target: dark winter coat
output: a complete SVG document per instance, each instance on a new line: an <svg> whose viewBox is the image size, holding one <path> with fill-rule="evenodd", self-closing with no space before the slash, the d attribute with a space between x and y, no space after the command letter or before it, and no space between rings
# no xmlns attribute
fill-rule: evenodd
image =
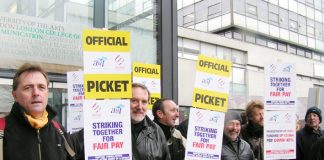
<svg viewBox="0 0 324 160"><path fill-rule="evenodd" d="M181 132L173 127L170 127L160 123L157 119L154 119L154 122L160 126L167 140L167 142L169 150L171 156L171 160L184 160L185 156L185 147L186 139L182 136Z"/></svg>
<svg viewBox="0 0 324 160"><path fill-rule="evenodd" d="M133 160L170 160L170 155L166 140L163 132L161 128L155 123L146 116L143 121L143 127L140 131L136 139L135 138L132 130L132 146Z"/></svg>
<svg viewBox="0 0 324 160"><path fill-rule="evenodd" d="M318 139L312 147L309 154L310 157L307 159L312 160L324 160L324 137L322 137Z"/></svg>
<svg viewBox="0 0 324 160"><path fill-rule="evenodd" d="M72 144L74 148L75 154L76 152L75 160L83 160L85 159L84 146L84 129L82 129L79 131L74 133L70 136Z"/></svg>
<svg viewBox="0 0 324 160"><path fill-rule="evenodd" d="M254 155L252 150L251 149L249 144L245 141L239 138L238 137L237 146L233 146L232 142L227 139L225 135L223 135L223 142L222 146L221 159L224 160L254 160ZM236 149L234 149L234 147L238 148Z"/></svg>
<svg viewBox="0 0 324 160"><path fill-rule="evenodd" d="M25 117L23 108L17 103L14 104L10 113L5 119L6 121L6 125L4 133L4 142L3 146L4 158L6 160L68 160L72 159L65 150L64 146L64 142L62 136L55 127L51 120L55 117L56 113L49 106L45 107L48 113L48 118L49 122L44 127L40 129L38 134L36 129L31 126ZM68 134L64 131L65 136L68 138Z"/></svg>
<svg viewBox="0 0 324 160"><path fill-rule="evenodd" d="M308 160L306 159L310 156L310 152L313 144L315 144L318 139L324 135L324 131L322 130L320 130L316 131L312 128L306 125L305 126L305 127L298 131L296 135L297 149L297 160Z"/></svg>
<svg viewBox="0 0 324 160"><path fill-rule="evenodd" d="M241 138L247 142L250 146L254 154L255 159L259 160L263 160L264 158L263 152L264 150L264 144L263 131L263 127L255 125L254 126L252 122L249 122L248 124L242 127L241 132Z"/></svg>

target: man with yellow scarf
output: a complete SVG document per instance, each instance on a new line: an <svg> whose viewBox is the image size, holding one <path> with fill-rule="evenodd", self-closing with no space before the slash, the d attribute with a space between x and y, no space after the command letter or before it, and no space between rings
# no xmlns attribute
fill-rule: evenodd
<svg viewBox="0 0 324 160"><path fill-rule="evenodd" d="M5 117L5 126L3 144L3 155L5 160L51 160L72 160L73 158L69 154L65 147L66 137L68 136L66 132L59 133L57 125L51 122L56 115L55 111L48 105L48 87L49 83L48 76L40 66L29 64L23 64L17 71L13 79L13 86L12 95L15 101L9 115ZM59 129L63 127L59 125Z"/></svg>

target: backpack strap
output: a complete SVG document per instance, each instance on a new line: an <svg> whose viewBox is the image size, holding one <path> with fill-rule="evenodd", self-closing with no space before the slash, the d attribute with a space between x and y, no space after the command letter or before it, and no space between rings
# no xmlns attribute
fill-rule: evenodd
<svg viewBox="0 0 324 160"><path fill-rule="evenodd" d="M59 124L54 120L52 120L52 122L56 129L58 130L62 137L64 141L64 146L68 153L71 157L74 157L76 153L75 153L68 143L64 135L64 133L61 128Z"/></svg>
<svg viewBox="0 0 324 160"><path fill-rule="evenodd" d="M5 123L6 125L5 121L5 117L1 117L0 120L0 160L3 160L3 141L4 137Z"/></svg>

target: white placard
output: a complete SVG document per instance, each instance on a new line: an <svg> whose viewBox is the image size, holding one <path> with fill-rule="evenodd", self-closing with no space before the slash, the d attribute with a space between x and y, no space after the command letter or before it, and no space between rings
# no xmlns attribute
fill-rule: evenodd
<svg viewBox="0 0 324 160"><path fill-rule="evenodd" d="M68 98L67 119L67 130L70 134L71 133L75 132L83 128L83 105L84 95L83 76L83 72L81 71L76 71L74 72L67 72L67 76L68 94Z"/></svg>
<svg viewBox="0 0 324 160"><path fill-rule="evenodd" d="M296 108L296 93L295 89L296 79L295 68L294 64L286 63L271 63L266 65L265 66L265 110L295 110Z"/></svg>
<svg viewBox="0 0 324 160"><path fill-rule="evenodd" d="M296 112L294 111L266 111L265 113L265 117L264 122L265 120L264 135L264 158L268 160L273 159L295 159L296 157Z"/></svg>
<svg viewBox="0 0 324 160"><path fill-rule="evenodd" d="M219 160L221 156L222 140L223 137L224 119L225 114L221 112L192 108L191 107L190 112L187 139L187 143L185 159L188 160L203 160L201 159L208 160Z"/></svg>
<svg viewBox="0 0 324 160"><path fill-rule="evenodd" d="M131 133L130 114L130 100L84 100L84 134L85 158L89 160L106 159L118 159L127 160L131 159L132 155Z"/></svg>

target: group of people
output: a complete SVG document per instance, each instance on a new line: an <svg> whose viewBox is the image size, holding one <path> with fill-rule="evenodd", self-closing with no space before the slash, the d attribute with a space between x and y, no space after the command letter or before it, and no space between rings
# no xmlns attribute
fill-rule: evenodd
<svg viewBox="0 0 324 160"><path fill-rule="evenodd" d="M39 65L24 64L17 71L13 79L12 95L14 99L14 103L10 112L4 119L5 121L4 134L0 136L3 141L2 147L4 148L1 157L6 160L22 160L29 159L52 160L74 160L85 159L84 154L84 141L83 139L84 131L82 130L71 135L67 134L63 127L54 120L56 113L48 104L48 90L49 80L45 71ZM172 99L164 98L157 100L153 105L152 111L154 118L152 121L147 115L147 111L150 97L150 92L144 85L137 83L132 83L132 97L130 100L131 124L132 146L132 159L137 160L184 160L185 155L188 124L188 119L176 127L176 122L179 117L179 110L178 106ZM247 124L241 124L245 121L239 113L234 111L230 110L225 114L223 140L221 155L221 160L263 160L264 143L263 132L264 105L261 101L253 100L247 104L245 112ZM319 126L322 120L321 110L316 107L308 108L305 118L306 126L297 132L297 160L304 160L311 159L317 160L324 159L324 153L323 149L324 143L323 132Z"/></svg>

